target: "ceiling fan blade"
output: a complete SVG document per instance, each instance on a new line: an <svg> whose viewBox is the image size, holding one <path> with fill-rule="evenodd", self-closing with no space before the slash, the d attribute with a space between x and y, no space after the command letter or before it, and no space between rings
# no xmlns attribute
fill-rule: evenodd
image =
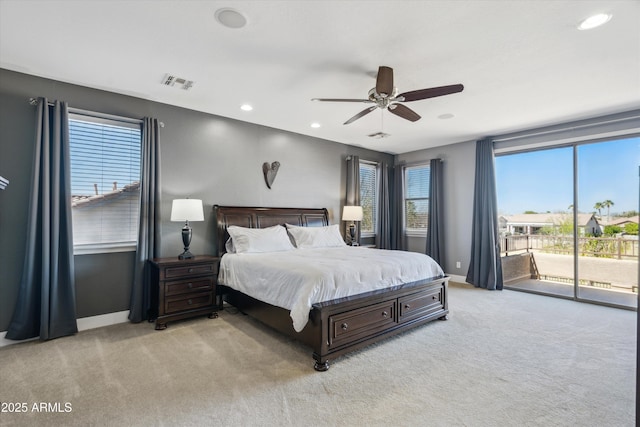
<svg viewBox="0 0 640 427"><path fill-rule="evenodd" d="M460 92L465 88L462 84L456 84L454 85L444 86L418 90L406 92L398 95L396 98L399 101L404 102L408 102L430 98L442 96ZM402 100L398 99L400 98L405 98Z"/></svg>
<svg viewBox="0 0 640 427"><path fill-rule="evenodd" d="M388 107L388 109L390 112L400 117L413 122L418 120L422 117L409 108L401 104L393 104Z"/></svg>
<svg viewBox="0 0 640 427"><path fill-rule="evenodd" d="M392 95L394 87L393 76L393 69L389 67L385 66L380 66L378 72L376 82L376 92L383 97L387 97Z"/></svg>
<svg viewBox="0 0 640 427"><path fill-rule="evenodd" d="M351 99L331 98L313 98L310 100L314 101L331 102L355 102L368 103L372 103L375 102L368 99Z"/></svg>
<svg viewBox="0 0 640 427"><path fill-rule="evenodd" d="M377 108L377 106L372 106L362 111L351 118L344 123L344 125L350 124L351 123L368 114Z"/></svg>

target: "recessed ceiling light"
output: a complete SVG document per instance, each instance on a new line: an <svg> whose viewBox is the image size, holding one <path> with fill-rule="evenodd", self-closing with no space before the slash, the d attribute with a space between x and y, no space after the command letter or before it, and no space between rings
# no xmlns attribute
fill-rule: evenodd
<svg viewBox="0 0 640 427"><path fill-rule="evenodd" d="M455 117L454 114L449 113L445 113L438 116L439 119L450 119L454 117Z"/></svg>
<svg viewBox="0 0 640 427"><path fill-rule="evenodd" d="M220 8L215 13L215 18L218 22L226 27L235 29L244 27L247 22L246 18L239 12L237 10L230 8Z"/></svg>
<svg viewBox="0 0 640 427"><path fill-rule="evenodd" d="M253 109L253 107L251 105L247 104L243 104L240 108L244 111L252 111Z"/></svg>
<svg viewBox="0 0 640 427"><path fill-rule="evenodd" d="M578 29L581 30L587 30L595 28L600 26L606 23L611 19L612 15L604 13L600 13L591 16L585 19L579 24Z"/></svg>
<svg viewBox="0 0 640 427"><path fill-rule="evenodd" d="M320 123L314 122L313 124L312 122L310 126L313 128L319 128L321 127Z"/></svg>

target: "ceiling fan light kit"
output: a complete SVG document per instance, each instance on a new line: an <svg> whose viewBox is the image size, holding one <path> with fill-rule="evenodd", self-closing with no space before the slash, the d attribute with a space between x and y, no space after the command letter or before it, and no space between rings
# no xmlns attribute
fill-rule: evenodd
<svg viewBox="0 0 640 427"><path fill-rule="evenodd" d="M464 87L462 84L457 84L430 88L411 91L398 94L398 89L394 86L393 69L386 66L380 66L378 72L376 80L376 86L370 90L366 99L326 98L313 98L312 101L335 102L352 102L371 103L375 105L369 107L344 122L345 125L352 123L378 108L383 110L387 110L397 116L412 122L419 120L421 116L411 109L400 103L410 102L457 93L463 91Z"/></svg>

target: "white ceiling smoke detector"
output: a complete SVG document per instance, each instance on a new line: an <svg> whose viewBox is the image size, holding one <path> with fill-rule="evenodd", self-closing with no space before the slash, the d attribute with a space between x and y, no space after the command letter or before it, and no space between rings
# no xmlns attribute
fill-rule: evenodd
<svg viewBox="0 0 640 427"><path fill-rule="evenodd" d="M167 73L163 79L162 84L172 87L176 86L184 90L189 90L194 85L194 81L178 77Z"/></svg>
<svg viewBox="0 0 640 427"><path fill-rule="evenodd" d="M236 10L231 8L220 8L215 13L215 19L222 25L226 27L235 29L244 27L247 22L245 16Z"/></svg>

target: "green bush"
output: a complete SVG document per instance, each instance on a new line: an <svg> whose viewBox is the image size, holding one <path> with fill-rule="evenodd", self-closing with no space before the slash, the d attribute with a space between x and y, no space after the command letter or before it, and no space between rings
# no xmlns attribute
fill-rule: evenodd
<svg viewBox="0 0 640 427"><path fill-rule="evenodd" d="M613 236L622 232L623 230L620 226L614 225L606 225L604 229L604 235L607 236Z"/></svg>
<svg viewBox="0 0 640 427"><path fill-rule="evenodd" d="M631 235L638 235L638 231L639 227L638 224L634 223L626 223L624 227L624 232Z"/></svg>

